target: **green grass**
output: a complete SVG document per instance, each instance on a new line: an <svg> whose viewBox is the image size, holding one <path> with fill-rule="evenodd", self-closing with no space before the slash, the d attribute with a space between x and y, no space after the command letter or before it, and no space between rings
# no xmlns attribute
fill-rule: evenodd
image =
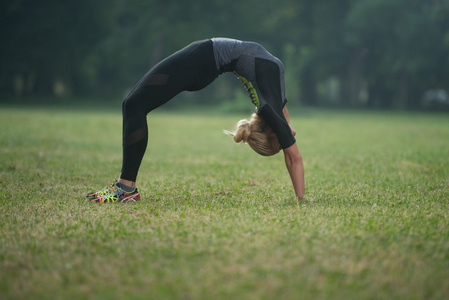
<svg viewBox="0 0 449 300"><path fill-rule="evenodd" d="M101 189L119 175L121 161L121 114L117 112L94 112L1 108L0 113L0 190L0 299L389 299L448 299L449 292L449 117L441 114L311 111L290 114L305 165L307 198L297 202L281 154L270 158L260 157L246 146L234 144L221 130L231 129L242 115L155 112L149 115L150 143L142 165L138 184L144 201L134 205L98 205L84 201L85 192Z"/></svg>

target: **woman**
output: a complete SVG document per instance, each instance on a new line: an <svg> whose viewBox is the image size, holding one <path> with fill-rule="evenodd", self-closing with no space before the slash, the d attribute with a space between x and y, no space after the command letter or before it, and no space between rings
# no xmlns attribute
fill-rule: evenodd
<svg viewBox="0 0 449 300"><path fill-rule="evenodd" d="M250 121L244 120L239 121L234 132L225 132L234 137L235 142L247 143L258 153L265 156L273 155L283 150L287 169L293 184L296 197L302 198L305 191L303 162L294 137L296 133L290 127L285 95L284 78L284 70L282 62L256 43L224 38L215 38L207 40L196 41L165 59L152 68L137 84L122 104L123 118L123 159L121 173L119 179L101 191L87 194L88 200L101 203L118 202L140 202L140 195L136 187L137 174L147 146L148 134L146 115L151 111L167 102L182 91L195 91L203 89L224 72L234 72L245 86L256 109Z"/></svg>

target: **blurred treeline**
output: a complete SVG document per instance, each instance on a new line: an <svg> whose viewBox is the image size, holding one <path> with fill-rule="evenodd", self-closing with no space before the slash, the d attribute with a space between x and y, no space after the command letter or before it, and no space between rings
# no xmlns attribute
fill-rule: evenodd
<svg viewBox="0 0 449 300"><path fill-rule="evenodd" d="M15 95L75 98L80 97L107 97L113 95L123 96L150 67L168 55L195 40L216 37L228 37L259 42L273 54L283 60L286 71L286 83L289 102L307 105L411 109L420 108L424 93L432 89L449 90L449 0L252 0L238 1L216 0L110 0L106 1L92 0L63 1L59 0L2 0L0 6L0 100ZM208 91L208 98L214 98L218 102L235 97L232 87L240 82L223 75Z"/></svg>

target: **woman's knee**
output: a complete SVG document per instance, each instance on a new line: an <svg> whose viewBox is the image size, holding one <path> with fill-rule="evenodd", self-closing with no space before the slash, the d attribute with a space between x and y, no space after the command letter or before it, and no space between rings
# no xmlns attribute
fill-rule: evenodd
<svg viewBox="0 0 449 300"><path fill-rule="evenodd" d="M138 90L134 90L126 97L122 103L122 109L123 113L128 113L132 114L141 111L143 111L145 106L144 95Z"/></svg>

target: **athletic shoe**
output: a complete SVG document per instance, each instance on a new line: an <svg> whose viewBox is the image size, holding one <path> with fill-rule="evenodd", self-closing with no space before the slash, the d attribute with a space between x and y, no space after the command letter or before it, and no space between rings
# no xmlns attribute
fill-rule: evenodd
<svg viewBox="0 0 449 300"><path fill-rule="evenodd" d="M101 190L97 192L94 192L86 194L86 196L87 200L91 200L97 198L101 196L108 195L109 193L109 189L113 186L114 186L117 181L116 179L115 181Z"/></svg>
<svg viewBox="0 0 449 300"><path fill-rule="evenodd" d="M92 202L103 203L135 203L140 202L140 195L136 187L132 192L127 192L118 187L116 184L114 184L97 193L97 197L95 198L87 199Z"/></svg>

